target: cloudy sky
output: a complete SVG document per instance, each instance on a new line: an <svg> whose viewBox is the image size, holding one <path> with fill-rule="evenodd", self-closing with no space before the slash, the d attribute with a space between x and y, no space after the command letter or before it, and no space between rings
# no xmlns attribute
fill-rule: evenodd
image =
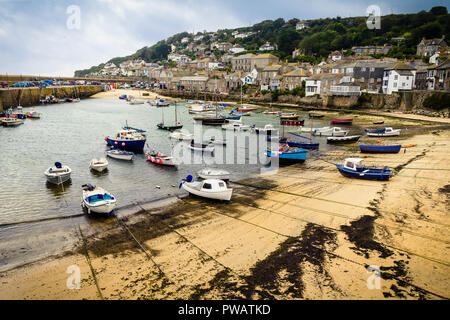
<svg viewBox="0 0 450 320"><path fill-rule="evenodd" d="M306 19L332 17L365 16L367 7L374 3L381 8L382 14L399 13L411 13L429 9L437 5L446 5L448 1L430 0L395 0L391 1L363 0L359 1L351 0L185 0L6 0L0 0L0 74L27 74L57 76L72 76L74 70L88 68L115 57L128 55L145 46L149 46L176 33L185 31L196 32L205 30L212 31L219 29L247 26L268 19L275 19L281 17L287 20L293 18Z"/></svg>

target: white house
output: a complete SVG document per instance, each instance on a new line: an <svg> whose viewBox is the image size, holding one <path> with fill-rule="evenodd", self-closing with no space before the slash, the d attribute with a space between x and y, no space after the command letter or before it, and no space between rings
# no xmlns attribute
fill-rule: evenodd
<svg viewBox="0 0 450 320"><path fill-rule="evenodd" d="M296 26L296 30L302 30L309 27L309 24L305 21L301 21L297 22Z"/></svg>
<svg viewBox="0 0 450 320"><path fill-rule="evenodd" d="M339 51L335 51L333 52L329 55L329 58L334 62L338 61L342 59L342 55Z"/></svg>
<svg viewBox="0 0 450 320"><path fill-rule="evenodd" d="M321 76L323 75L317 74L319 75L314 75L305 80L305 96L312 96L318 94L320 95L321 81Z"/></svg>
<svg viewBox="0 0 450 320"><path fill-rule="evenodd" d="M392 92L407 91L413 90L414 88L416 69L410 67L403 63L397 63L391 68L385 69L383 76L383 83L382 87L383 93L387 94L391 94Z"/></svg>
<svg viewBox="0 0 450 320"><path fill-rule="evenodd" d="M259 48L259 51L271 51L275 50L275 47L268 42L267 42Z"/></svg>
<svg viewBox="0 0 450 320"><path fill-rule="evenodd" d="M240 80L245 84L252 85L256 84L258 75L258 71L255 69L252 70L252 71L245 76Z"/></svg>
<svg viewBox="0 0 450 320"><path fill-rule="evenodd" d="M189 37L184 37L183 39L182 37L181 43L188 43L189 41Z"/></svg>
<svg viewBox="0 0 450 320"><path fill-rule="evenodd" d="M230 53L231 51L234 55L235 54L245 51L245 48L242 47L238 45L233 46L230 50L229 48Z"/></svg>
<svg viewBox="0 0 450 320"><path fill-rule="evenodd" d="M194 37L193 40L195 41L199 41L203 39L205 37L202 35L198 35Z"/></svg>

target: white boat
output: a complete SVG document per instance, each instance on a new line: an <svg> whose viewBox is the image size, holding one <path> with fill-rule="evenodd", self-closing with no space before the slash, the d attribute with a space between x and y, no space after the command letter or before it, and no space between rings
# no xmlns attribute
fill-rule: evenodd
<svg viewBox="0 0 450 320"><path fill-rule="evenodd" d="M108 156L115 159L131 161L133 159L134 155L134 153L126 151L115 149L110 150L106 151L107 155Z"/></svg>
<svg viewBox="0 0 450 320"><path fill-rule="evenodd" d="M174 157L165 155L162 154L154 151L151 152L146 154L146 156L147 160L153 163L161 165L170 166L176 166L175 159Z"/></svg>
<svg viewBox="0 0 450 320"><path fill-rule="evenodd" d="M116 200L114 196L102 188L88 184L82 186L83 190L82 201L82 207L87 210L88 214L95 213L103 214L107 214L111 213L114 209L116 205Z"/></svg>
<svg viewBox="0 0 450 320"><path fill-rule="evenodd" d="M227 187L226 183L222 180L216 179L209 179L202 181L192 181L192 177L188 176L187 180L182 182L182 188L191 194L206 198L226 201L230 201L232 194L233 189Z"/></svg>
<svg viewBox="0 0 450 320"><path fill-rule="evenodd" d="M250 130L250 126L249 125L245 125L241 123L228 123L222 125L222 129L227 130L233 131L235 132L246 131Z"/></svg>
<svg viewBox="0 0 450 320"><path fill-rule="evenodd" d="M18 125L24 124L24 120L23 119L15 118L4 118L0 121L2 121L3 126L11 127L16 126L20 126Z"/></svg>
<svg viewBox="0 0 450 320"><path fill-rule="evenodd" d="M395 130L391 127L385 127L385 128L373 130L370 131L366 130L367 131L367 135L373 137L384 137L395 136L399 136L401 132L401 129L395 129Z"/></svg>
<svg viewBox="0 0 450 320"><path fill-rule="evenodd" d="M128 102L130 105L135 105L144 104L144 101L139 99L133 99Z"/></svg>
<svg viewBox="0 0 450 320"><path fill-rule="evenodd" d="M152 99L149 99L148 101L147 99L147 103L152 106L156 106L157 104L157 100Z"/></svg>
<svg viewBox="0 0 450 320"><path fill-rule="evenodd" d="M262 134L273 135L276 133L278 133L278 129L276 128L271 124L268 124L263 127L265 128L261 128L253 127L251 128L251 132L258 134Z"/></svg>
<svg viewBox="0 0 450 320"><path fill-rule="evenodd" d="M213 153L215 148L212 144L208 144L196 143L193 139L188 147L190 147L188 148L194 151L208 152Z"/></svg>
<svg viewBox="0 0 450 320"><path fill-rule="evenodd" d="M267 110L263 112L263 114L276 115L280 115L281 113L281 111L273 111Z"/></svg>
<svg viewBox="0 0 450 320"><path fill-rule="evenodd" d="M108 167L108 161L104 158L97 159L95 158L91 160L90 165L90 169L101 173L102 172Z"/></svg>
<svg viewBox="0 0 450 320"><path fill-rule="evenodd" d="M170 138L177 140L187 140L191 141L193 138L193 134L187 133L182 132L184 131L178 131L178 130L170 133Z"/></svg>
<svg viewBox="0 0 450 320"><path fill-rule="evenodd" d="M211 137L209 141L209 144L217 145L221 145L225 146L226 144L226 140L216 139L215 137Z"/></svg>
<svg viewBox="0 0 450 320"><path fill-rule="evenodd" d="M341 129L342 128L336 127L324 127L322 128L316 129L312 131L312 135L317 136L327 136L342 137L347 135L348 133L349 132Z"/></svg>
<svg viewBox="0 0 450 320"><path fill-rule="evenodd" d="M230 178L230 172L229 172L225 170L208 168L206 168L197 172L198 176L203 179L212 179L229 180Z"/></svg>
<svg viewBox="0 0 450 320"><path fill-rule="evenodd" d="M55 162L54 166L47 169L44 173L47 178L47 180L49 183L58 185L62 184L70 179L72 170L67 166L61 166L63 165L59 162Z"/></svg>

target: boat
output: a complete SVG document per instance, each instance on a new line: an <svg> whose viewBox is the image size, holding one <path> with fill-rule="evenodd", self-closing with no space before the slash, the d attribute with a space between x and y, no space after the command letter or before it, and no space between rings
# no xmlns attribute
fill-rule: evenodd
<svg viewBox="0 0 450 320"><path fill-rule="evenodd" d="M146 142L146 138L144 134L133 129L123 129L119 131L115 136L109 136L105 138L107 145L125 150L138 151L143 150Z"/></svg>
<svg viewBox="0 0 450 320"><path fill-rule="evenodd" d="M401 129L395 129L395 130L391 127L387 127L387 126L384 128L372 130L367 130L366 128L367 135L373 137L384 137L395 136L399 136L401 132Z"/></svg>
<svg viewBox="0 0 450 320"><path fill-rule="evenodd" d="M201 181L193 181L193 178L190 174L186 179L182 181L179 187L183 189L191 194L201 197L211 199L227 201L231 200L233 189L227 187L225 181L218 179L208 179Z"/></svg>
<svg viewBox="0 0 450 320"><path fill-rule="evenodd" d="M384 124L384 121L377 121L375 122L372 123L376 125Z"/></svg>
<svg viewBox="0 0 450 320"><path fill-rule="evenodd" d="M108 156L115 159L121 160L125 160L130 161L133 159L134 155L134 153L122 150L116 149L112 149L107 151L106 152L107 156Z"/></svg>
<svg viewBox="0 0 450 320"><path fill-rule="evenodd" d="M146 131L142 129L132 127L126 126L122 127L123 130L133 130L137 132L138 133L146 133Z"/></svg>
<svg viewBox="0 0 450 320"><path fill-rule="evenodd" d="M211 153L214 152L215 147L211 144L196 143L193 139L188 147L190 147L188 148L194 151L209 152Z"/></svg>
<svg viewBox="0 0 450 320"><path fill-rule="evenodd" d="M144 101L139 99L133 99L128 102L130 105L135 105L144 104Z"/></svg>
<svg viewBox="0 0 450 320"><path fill-rule="evenodd" d="M118 99L125 100L127 99L127 96L128 95L124 94L118 97L120 98Z"/></svg>
<svg viewBox="0 0 450 320"><path fill-rule="evenodd" d="M170 133L170 138L177 140L187 140L191 141L193 138L193 134L187 133L185 133L181 131L177 130Z"/></svg>
<svg viewBox="0 0 450 320"><path fill-rule="evenodd" d="M294 119L294 120L299 118L299 115L295 113L283 113L279 115L279 118L283 120L284 119Z"/></svg>
<svg viewBox="0 0 450 320"><path fill-rule="evenodd" d="M220 104L218 105L224 109L232 109L236 107L234 105L222 103L223 104Z"/></svg>
<svg viewBox="0 0 450 320"><path fill-rule="evenodd" d="M225 118L217 117L194 117L193 120L196 121L200 122L204 125L221 125L225 123L227 119Z"/></svg>
<svg viewBox="0 0 450 320"><path fill-rule="evenodd" d="M278 134L279 130L276 128L271 124L268 124L264 126L264 128L251 127L252 134L253 133L258 134L262 134L273 135Z"/></svg>
<svg viewBox="0 0 450 320"><path fill-rule="evenodd" d="M250 116L252 114L249 112L241 112L233 110L230 113L230 115L246 116Z"/></svg>
<svg viewBox="0 0 450 320"><path fill-rule="evenodd" d="M102 188L94 186L90 184L86 184L82 186L83 193L82 196L82 208L86 210L88 214L95 213L100 214L104 214L108 215L115 209L116 205L116 200L113 195Z"/></svg>
<svg viewBox="0 0 450 320"><path fill-rule="evenodd" d="M308 114L309 118L322 118L325 116L321 114L310 113Z"/></svg>
<svg viewBox="0 0 450 320"><path fill-rule="evenodd" d="M54 166L47 169L44 173L49 183L59 185L64 183L70 179L72 170L67 166L61 166L63 165L59 162L55 162Z"/></svg>
<svg viewBox="0 0 450 320"><path fill-rule="evenodd" d="M358 135L354 135L352 136L334 137L328 137L327 139L327 143L330 144L349 143L357 142L357 141L362 137Z"/></svg>
<svg viewBox="0 0 450 320"><path fill-rule="evenodd" d="M306 120L281 120L281 125L286 126L303 126L305 121Z"/></svg>
<svg viewBox="0 0 450 320"><path fill-rule="evenodd" d="M32 110L31 111L27 113L28 118L37 119L39 119L41 116L41 114L36 111L34 109Z"/></svg>
<svg viewBox="0 0 450 320"><path fill-rule="evenodd" d="M25 123L23 119L15 118L3 118L1 121L1 122L3 126L12 127L18 126Z"/></svg>
<svg viewBox="0 0 450 320"><path fill-rule="evenodd" d="M169 107L170 103L166 101L162 100L157 100L156 105L158 107Z"/></svg>
<svg viewBox="0 0 450 320"><path fill-rule="evenodd" d="M280 141L280 143L287 143L289 147L295 147L299 148L306 149L314 150L319 149L320 144L318 143L311 143L301 142L289 140L284 140L286 141Z"/></svg>
<svg viewBox="0 0 450 320"><path fill-rule="evenodd" d="M239 116L230 116L222 115L219 117L226 119L227 121L225 122L228 122L230 120L241 120L241 116L237 115Z"/></svg>
<svg viewBox="0 0 450 320"><path fill-rule="evenodd" d="M306 160L307 151L303 149L290 147L286 144L282 146L277 150L268 149L266 152L267 156L271 158L277 158L282 162L302 162Z"/></svg>
<svg viewBox="0 0 450 320"><path fill-rule="evenodd" d="M246 131L250 130L250 126L249 125L245 125L239 122L230 122L226 124L223 124L221 129L233 131L235 132Z"/></svg>
<svg viewBox="0 0 450 320"><path fill-rule="evenodd" d="M281 111L275 111L267 110L263 112L263 114L270 115L280 115L281 113Z"/></svg>
<svg viewBox="0 0 450 320"><path fill-rule="evenodd" d="M225 170L208 168L206 168L197 172L198 176L203 179L207 180L208 179L217 179L224 180L226 181L230 179L230 172L229 172Z"/></svg>
<svg viewBox="0 0 450 320"><path fill-rule="evenodd" d="M91 160L90 165L90 169L91 169L100 173L107 169L108 165L108 161L104 158L97 159L95 158Z"/></svg>
<svg viewBox="0 0 450 320"><path fill-rule="evenodd" d="M316 129L312 131L312 135L317 136L325 136L342 137L347 135L348 133L349 132L341 129L342 128L336 127L324 127L322 128Z"/></svg>
<svg viewBox="0 0 450 320"><path fill-rule="evenodd" d="M232 110L235 110L237 112L251 112L256 110L258 109L254 107L250 107L243 105L245 106L237 107L234 109Z"/></svg>
<svg viewBox="0 0 450 320"><path fill-rule="evenodd" d="M353 119L334 119L336 120L332 120L331 119L330 124L336 124L347 125L351 125L353 121Z"/></svg>
<svg viewBox="0 0 450 320"><path fill-rule="evenodd" d="M344 176L349 177L362 179L373 180L388 180L393 176L393 171L386 167L381 169L369 167L365 167L363 164L363 159L357 158L346 158L343 165L339 164L335 164L340 173Z"/></svg>
<svg viewBox="0 0 450 320"><path fill-rule="evenodd" d="M153 151L146 154L146 159L151 162L157 164L167 166L176 166L174 157L165 155L155 151Z"/></svg>
<svg viewBox="0 0 450 320"><path fill-rule="evenodd" d="M403 145L359 145L361 153L397 153L401 150L402 146Z"/></svg>

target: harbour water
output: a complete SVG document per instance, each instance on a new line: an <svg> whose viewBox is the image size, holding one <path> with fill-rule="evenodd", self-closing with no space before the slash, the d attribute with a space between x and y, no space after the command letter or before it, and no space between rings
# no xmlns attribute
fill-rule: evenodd
<svg viewBox="0 0 450 320"><path fill-rule="evenodd" d="M27 119L25 124L15 128L0 127L0 145L1 151L0 166L0 270L9 268L11 264L26 263L24 257L28 255L32 260L49 254L71 244L74 225L100 223L85 216L78 217L83 213L80 207L81 197L81 185L87 183L101 186L116 196L120 207L180 193L178 183L189 174L194 174L207 165L203 164L180 165L177 169L158 166L146 161L144 154L137 154L133 162L122 161L108 158L109 166L107 173L97 174L89 171L89 163L92 158L105 157L106 144L103 138L118 131L127 122L131 126L147 130L147 141L149 146L163 153L170 154L172 148L177 142L169 140L169 132L155 128L162 118L162 112L167 123L174 122L174 108L158 108L147 105L130 105L118 99L88 99L75 104L59 104L34 107L42 115L40 120ZM71 182L58 187L47 184L43 172L57 160L73 170ZM232 179L243 178L251 174L259 173L262 165L254 164L225 164L212 166L224 168L232 173ZM243 117L243 122L261 127L268 123L279 124L278 117L256 113L249 117ZM179 103L177 108L178 112L178 119L182 121L185 129L193 132L193 119L184 103ZM314 120L314 126L326 126L326 121ZM322 148L327 148L324 138L319 138ZM76 216L76 218L61 220L66 216ZM41 222L49 218L54 220ZM252 155L247 153L246 158Z"/></svg>

